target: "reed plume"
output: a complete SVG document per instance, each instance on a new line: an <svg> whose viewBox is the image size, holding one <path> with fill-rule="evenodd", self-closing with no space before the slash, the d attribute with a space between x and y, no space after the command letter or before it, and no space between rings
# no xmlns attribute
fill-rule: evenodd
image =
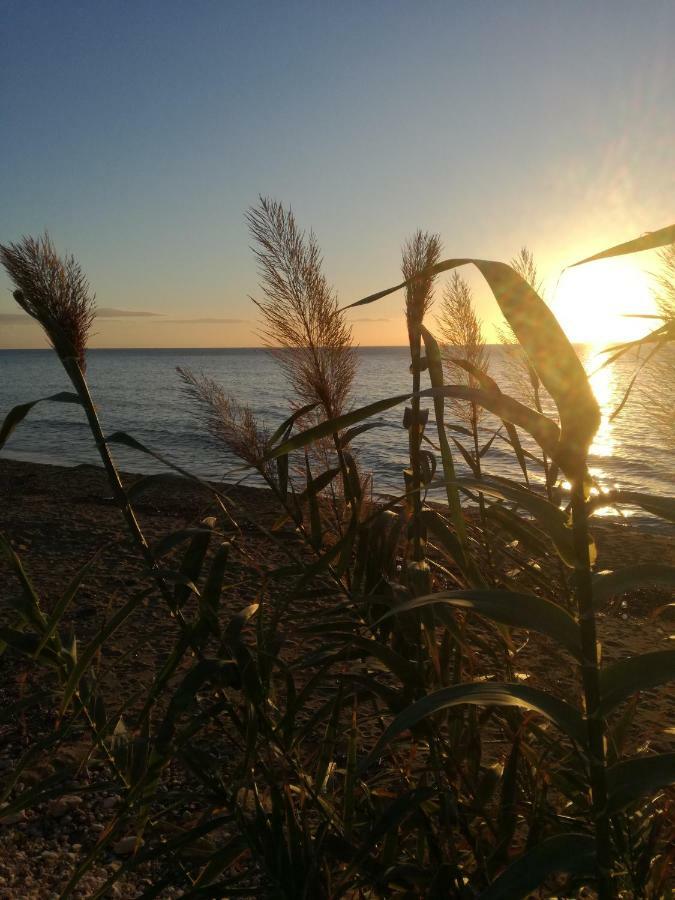
<svg viewBox="0 0 675 900"><path fill-rule="evenodd" d="M500 342L509 349L514 366L507 376L506 381L510 392L536 408L538 412L543 412L542 399L546 398L547 415L554 414L554 405L546 393L537 373L519 342L510 324L505 319L503 325L496 329ZM510 262L511 267L519 274L540 297L544 298L543 281L539 275L533 253L525 245Z"/></svg>
<svg viewBox="0 0 675 900"><path fill-rule="evenodd" d="M26 236L16 243L0 245L0 259L16 288L13 295L18 304L43 327L54 349L62 361L75 360L82 371L86 369L86 352L88 336L95 314L95 297L79 264L71 254L61 259L58 255L47 232L37 238Z"/></svg>
<svg viewBox="0 0 675 900"><path fill-rule="evenodd" d="M661 271L656 275L657 291L655 295L655 300L661 317L667 321L675 321L675 243L669 245L658 252L658 256L661 264Z"/></svg>
<svg viewBox="0 0 675 900"><path fill-rule="evenodd" d="M432 305L434 276L425 271L439 261L441 250L440 236L418 229L405 244L402 250L402 274L405 281L422 272L406 289L405 312L409 335L413 335L421 326L426 313Z"/></svg>
<svg viewBox="0 0 675 900"><path fill-rule="evenodd" d="M651 417L655 426L666 439L672 439L675 435L675 398L672 392L662 390L662 386L675 384L675 351L672 345L674 338L667 333L659 341L646 346L637 344L638 365L635 378L645 366L650 377L649 384L645 384L643 378L638 381L638 396L645 413ZM654 297L662 323L671 335L675 335L675 244L670 244L658 252L661 269L655 276L656 286ZM644 349L648 353L641 363L640 357ZM631 388L629 384L622 406L627 399Z"/></svg>
<svg viewBox="0 0 675 900"><path fill-rule="evenodd" d="M183 382L188 394L198 402L204 411L207 431L216 443L228 449L232 454L246 462L262 474L272 477L272 466L264 459L270 435L265 428L260 425L250 407L237 401L226 393L217 382L202 373L196 374L188 368L177 367L177 371Z"/></svg>
<svg viewBox="0 0 675 900"><path fill-rule="evenodd" d="M445 367L450 383L465 383L469 388L478 388L482 386L476 376L456 363L457 359L467 361L476 372L487 374L489 367L489 355L483 335L481 321L474 309L471 287L456 270L444 290L439 314L436 318L443 346ZM472 425L481 418L483 408L474 403L468 405L459 401L451 401L454 409L459 417L470 421Z"/></svg>
<svg viewBox="0 0 675 900"><path fill-rule="evenodd" d="M422 440L425 420L422 416L419 397L421 368L421 328L425 314L432 304L434 276L426 270L439 261L441 250L440 236L418 229L402 247L402 273L404 280L414 279L406 288L405 312L410 346L413 397L411 402L409 436L410 469L408 486L412 494L413 544L413 562L420 563L425 559L421 526L422 499L421 494L421 468L420 445Z"/></svg>
<svg viewBox="0 0 675 900"><path fill-rule="evenodd" d="M443 292L440 313L436 318L443 344L443 361L450 383L463 384L473 389L486 387L480 376L488 376L489 355L482 333L482 323L475 311L470 286L458 272L454 271ZM467 424L472 435L473 451L467 451L454 436L453 441L470 463L474 475L480 478L482 474L479 432L479 422L485 410L475 402L466 402L451 400L451 406L456 416ZM479 508L484 534L486 534L486 514L483 494L478 492ZM489 541L485 541L487 565L493 565ZM462 361L468 364L468 369L461 365Z"/></svg>
<svg viewBox="0 0 675 900"><path fill-rule="evenodd" d="M357 360L352 344L351 329L338 305L337 295L322 273L322 255L313 232L306 233L298 228L292 210L269 198L261 197L258 205L248 210L247 220L254 243L253 251L258 263L263 299L252 298L262 315L261 340L279 362L301 405L318 404L328 419L338 416L348 409Z"/></svg>
<svg viewBox="0 0 675 900"><path fill-rule="evenodd" d="M185 623L179 610L175 610L171 591L159 569L131 505L104 435L86 378L86 353L88 336L96 311L93 294L79 264L73 256L59 257L47 232L38 238L24 237L18 242L0 246L0 260L17 287L13 297L27 313L41 324L73 385L84 411L117 504L126 522L132 538L152 573L163 596L183 627Z"/></svg>

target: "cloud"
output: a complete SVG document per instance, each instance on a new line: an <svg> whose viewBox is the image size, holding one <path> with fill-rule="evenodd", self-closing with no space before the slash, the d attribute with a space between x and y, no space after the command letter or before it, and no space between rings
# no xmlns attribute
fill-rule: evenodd
<svg viewBox="0 0 675 900"><path fill-rule="evenodd" d="M351 320L355 323L386 323L392 321L388 318L359 318Z"/></svg>
<svg viewBox="0 0 675 900"><path fill-rule="evenodd" d="M138 317L154 317L159 316L162 314L141 310L127 310L105 307L101 307L96 309L96 316L99 318L115 318Z"/></svg>
<svg viewBox="0 0 675 900"><path fill-rule="evenodd" d="M28 315L23 313L0 313L0 324L5 324L9 325L18 324L33 324L37 325L37 322Z"/></svg>
<svg viewBox="0 0 675 900"><path fill-rule="evenodd" d="M173 319L163 319L161 323L157 324L240 324L244 324L248 321L241 319L221 318L215 317L211 318Z"/></svg>
<svg viewBox="0 0 675 900"><path fill-rule="evenodd" d="M210 324L233 325L247 324L248 320L216 317L192 318L186 318L182 319L165 317L161 314L147 311L133 311L104 307L97 310L97 318L107 319L124 318L153 318L153 325L164 324L172 324L199 325ZM37 325L38 323L28 315L24 313L0 313L0 325Z"/></svg>

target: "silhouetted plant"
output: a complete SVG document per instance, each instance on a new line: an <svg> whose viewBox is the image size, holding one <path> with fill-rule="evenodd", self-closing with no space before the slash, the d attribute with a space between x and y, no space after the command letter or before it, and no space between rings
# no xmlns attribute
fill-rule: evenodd
<svg viewBox="0 0 675 900"><path fill-rule="evenodd" d="M404 282L358 302L369 303L405 287L413 381L410 392L350 408L346 332L335 318L333 352L313 358L300 311L323 308L337 316L337 304L323 282L313 239L306 241L282 207L263 200L252 221L260 234L267 324L281 334L278 316L288 318L279 352L287 371L296 350L303 361L287 419L269 436L249 411L208 378L182 370L183 380L200 404L210 435L266 478L280 504L281 522L290 515L304 546L281 565L261 563L253 602L240 611L225 609L231 543L221 541L215 518L168 535L153 546L153 560L184 551L174 575L182 628L127 727L130 711L106 712L94 675L95 656L148 593L133 595L81 650L61 633L63 616L87 570L82 571L48 616L19 559L5 540L2 545L21 590L10 598L19 622L0 627L0 639L40 667L56 672L62 724L34 752L53 752L68 727L71 704L85 714L97 751L123 794L111 822L64 888L64 898L116 837L133 829L137 848L97 892L100 898L127 872L153 859L164 867L149 894L167 884L185 886L185 897L256 895L286 897L400 896L518 898L543 889L548 895L573 896L582 885L594 884L601 898L667 896L673 811L661 793L675 782L675 754L645 754L624 758L623 740L635 703L615 717L622 701L675 678L675 651L657 651L601 666L596 637L596 610L602 600L643 583L675 584L672 568L648 565L595 574L590 556L592 515L605 504L631 504L673 522L675 500L631 491L588 497L587 457L600 416L583 367L549 308L514 267L482 259L438 261L438 240L419 231L404 250ZM439 344L424 323L434 277L472 262L485 277L539 380L557 406L558 421L502 392L477 363L461 369L460 383L445 383ZM474 406L529 434L572 485L564 509L526 484L488 474L488 462L469 478L455 476L444 415L450 400ZM402 497L374 507L365 499L349 447L381 412L408 403L410 468ZM512 628L543 636L578 667L578 693L567 698L520 681L513 670L519 651ZM491 588L482 579L484 525L477 540L466 529L458 494L483 497L494 559L518 564L517 580L499 571ZM200 805L199 815L164 838L154 832L184 800L160 792L177 765L190 779L189 800ZM295 497L288 459L332 439L339 464L308 475L304 489ZM58 782L18 790L28 753L4 785L5 816L66 790ZM325 535L321 493L341 475L349 511L340 534ZM295 658L283 646L285 615L311 601L315 606L292 626L305 643ZM572 614L557 602L558 571L550 560L555 551L563 562L575 606ZM599 257L665 244L668 229L602 253ZM421 401L433 401L440 446L425 434ZM64 355L83 404L89 403L81 362ZM32 405L12 409L0 432L0 445ZM448 511L426 501L435 488L446 492ZM123 441L141 452L153 452L124 434ZM308 522L296 516L294 503L308 508ZM409 516L401 515L402 499L412 498ZM335 372L340 386L335 393L328 382ZM427 369L432 387L421 387Z"/></svg>

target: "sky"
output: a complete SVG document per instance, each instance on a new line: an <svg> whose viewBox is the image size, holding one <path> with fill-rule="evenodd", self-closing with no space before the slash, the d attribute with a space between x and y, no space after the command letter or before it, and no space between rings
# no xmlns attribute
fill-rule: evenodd
<svg viewBox="0 0 675 900"><path fill-rule="evenodd" d="M446 257L471 256L508 261L525 244L533 251L545 280L545 295L573 340L598 341L628 336L643 325L621 313L653 311L649 280L657 261L649 254L563 272L565 266L596 251L675 221L675 3L587 0L362 2L148 1L0 0L0 124L0 243L48 230L59 251L74 252L88 276L100 308L91 344L104 347L254 346L260 343L253 303L259 286L243 214L264 193L292 206L300 225L313 229L323 249L327 276L345 304L398 281L401 243L418 227L440 233ZM406 339L401 294L349 313L356 341L363 346L403 344ZM0 348L46 346L39 328L19 312L4 274L0 276ZM500 311L480 278L467 272L488 340L494 340Z"/></svg>

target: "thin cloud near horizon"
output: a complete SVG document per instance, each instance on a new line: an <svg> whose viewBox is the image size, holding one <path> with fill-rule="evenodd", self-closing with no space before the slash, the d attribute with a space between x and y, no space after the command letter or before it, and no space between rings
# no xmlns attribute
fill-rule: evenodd
<svg viewBox="0 0 675 900"><path fill-rule="evenodd" d="M389 318L360 318L356 319L352 319L352 323L356 324L357 323L387 323L391 321Z"/></svg>
<svg viewBox="0 0 675 900"><path fill-rule="evenodd" d="M215 317L193 318L178 319L165 317L164 314L145 311L130 311L104 307L96 310L96 318L108 319L129 318L152 318L158 320L151 324L245 324L250 320ZM23 325L39 325L32 317L24 313L0 313L0 324Z"/></svg>

